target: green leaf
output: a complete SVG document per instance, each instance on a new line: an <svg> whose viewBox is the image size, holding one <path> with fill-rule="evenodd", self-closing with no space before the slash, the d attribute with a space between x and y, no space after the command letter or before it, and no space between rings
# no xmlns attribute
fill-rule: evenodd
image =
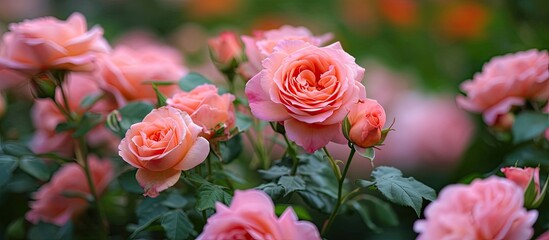
<svg viewBox="0 0 549 240"><path fill-rule="evenodd" d="M7 227L6 231L6 235L8 239L24 239L25 237L25 229L24 224L25 222L23 217L21 217L16 220L11 222Z"/></svg>
<svg viewBox="0 0 549 240"><path fill-rule="evenodd" d="M197 73L193 72L192 72L182 78L178 83L179 87L184 91L188 92L193 90L196 87L203 84L212 84L212 82L203 76Z"/></svg>
<svg viewBox="0 0 549 240"><path fill-rule="evenodd" d="M278 182L279 186L280 185L286 190L284 196L286 196L291 193L297 191L305 190L306 186L305 182L301 177L297 176L281 176Z"/></svg>
<svg viewBox="0 0 549 240"><path fill-rule="evenodd" d="M222 186L211 184L202 184L198 189L198 197L196 207L197 211L203 211L207 209L215 209L215 202L219 202L223 203L228 206L232 200L232 196L223 190Z"/></svg>
<svg viewBox="0 0 549 240"><path fill-rule="evenodd" d="M236 127L238 132L243 132L247 130L252 124L252 119L250 116L237 112L236 115Z"/></svg>
<svg viewBox="0 0 549 240"><path fill-rule="evenodd" d="M266 193L273 199L277 199L281 198L284 194L285 193L285 189L280 185L275 183L267 183L258 186L254 189L256 189L260 190Z"/></svg>
<svg viewBox="0 0 549 240"><path fill-rule="evenodd" d="M368 228L378 233L383 230L374 222L379 222L386 226L397 226L399 222L396 214L389 204L373 196L366 195L358 201L352 201L350 204L353 209L355 209Z"/></svg>
<svg viewBox="0 0 549 240"><path fill-rule="evenodd" d="M167 199L162 202L163 205L170 208L180 209L184 207L188 204L188 200L182 196L179 192L174 192L176 191L172 192L168 195Z"/></svg>
<svg viewBox="0 0 549 240"><path fill-rule="evenodd" d="M25 156L21 158L19 163L20 169L32 176L42 181L44 181L48 180L50 176L50 172L43 160L32 156Z"/></svg>
<svg viewBox="0 0 549 240"><path fill-rule="evenodd" d="M383 195L392 202L398 204L411 207L415 210L416 214L420 216L423 200L423 198L432 200L436 198L436 194L433 189L419 182L412 177L404 178L400 170L392 167L381 166L376 168L371 174L374 179L375 177L376 186Z"/></svg>
<svg viewBox="0 0 549 240"><path fill-rule="evenodd" d="M306 190L297 192L300 197L304 200L307 205L323 213L328 214L332 212L333 210L336 199L329 195L325 193L313 190L307 189Z"/></svg>
<svg viewBox="0 0 549 240"><path fill-rule="evenodd" d="M531 111L524 111L517 115L511 130L513 135L513 143L516 144L524 142L532 139L542 134L549 126L549 114L540 113Z"/></svg>
<svg viewBox="0 0 549 240"><path fill-rule="evenodd" d="M156 105L158 108L164 106L168 105L167 104L166 102L167 98L164 94L160 92L158 88L156 83L152 83L153 90L154 90L156 95L157 101L157 105Z"/></svg>
<svg viewBox="0 0 549 240"><path fill-rule="evenodd" d="M353 146L358 154L361 156L366 158L372 161L375 159L375 149L371 147L367 148L361 148L357 146Z"/></svg>
<svg viewBox="0 0 549 240"><path fill-rule="evenodd" d="M135 176L136 176L137 169L134 169L136 170L127 171L119 175L118 180L118 182L122 188L124 190L128 192L139 194L143 194L144 192L143 188L141 187L137 181Z"/></svg>
<svg viewBox="0 0 549 240"><path fill-rule="evenodd" d="M18 160L17 158L9 155L0 155L0 187L4 184L11 178L13 171L17 168Z"/></svg>
<svg viewBox="0 0 549 240"><path fill-rule="evenodd" d="M549 167L549 152L547 149L539 148L532 144L525 144L527 145L522 145L509 154L505 155L505 160L502 164L502 166L512 166L516 165L521 166L535 166L539 165L543 167Z"/></svg>
<svg viewBox="0 0 549 240"><path fill-rule="evenodd" d="M530 180L528 185L524 192L524 204L529 207L533 205L532 204L535 200L537 196L537 192L534 178L532 177Z"/></svg>
<svg viewBox="0 0 549 240"><path fill-rule="evenodd" d="M1 145L2 147L2 151L7 155L11 155L16 157L20 157L28 155L34 155L32 151L27 147L21 144L17 143L5 143Z"/></svg>
<svg viewBox="0 0 549 240"><path fill-rule="evenodd" d="M242 141L240 135L236 135L227 141L220 142L220 149L224 164L227 164L238 158L238 157L241 153L243 149Z"/></svg>
<svg viewBox="0 0 549 240"><path fill-rule="evenodd" d="M163 214L169 211L169 208L165 207L162 203L166 199L166 195L162 194L155 198L146 198L141 201L138 205L136 210L136 214L138 218L138 226L131 235L130 238L134 238L138 233L144 230L153 224L157 220L161 218Z"/></svg>
<svg viewBox="0 0 549 240"><path fill-rule="evenodd" d="M173 210L165 213L162 217L161 224L165 231L167 238L172 240L177 239L186 239L192 236L196 236L197 232L193 229L195 228L185 213L180 209L176 210Z"/></svg>
<svg viewBox="0 0 549 240"><path fill-rule="evenodd" d="M58 124L57 125L54 132L59 133L67 131L71 131L77 128L78 124L74 122L62 122Z"/></svg>
<svg viewBox="0 0 549 240"><path fill-rule="evenodd" d="M73 134L72 135L73 138L76 138L84 136L87 133L92 129L102 122L102 115L89 112L86 112L83 116Z"/></svg>
<svg viewBox="0 0 549 240"><path fill-rule="evenodd" d="M52 224L41 222L32 226L28 234L28 238L31 240L53 240L51 239L60 240L68 240L72 239L73 233L73 225L70 220L68 223L61 227Z"/></svg>
<svg viewBox="0 0 549 240"><path fill-rule="evenodd" d="M134 124L142 121L144 117L150 113L154 108L153 106L147 103L143 102L132 102L118 110L119 115L120 119L118 122L119 130L115 131L111 127L110 129L115 133L124 138L126 132L130 127L130 126Z"/></svg>
<svg viewBox="0 0 549 240"><path fill-rule="evenodd" d="M358 186L363 188L367 188L375 184L377 182L373 181L375 182L359 179L358 178L355 182Z"/></svg>
<svg viewBox="0 0 549 240"><path fill-rule="evenodd" d="M277 216L281 216L289 207L291 207L300 220L304 220L311 221L312 219L311 215L308 212L306 208L296 205L293 206L288 204L276 204L275 207L275 212Z"/></svg>
<svg viewBox="0 0 549 240"><path fill-rule="evenodd" d="M347 116L345 116L345 117L342 124L342 131L344 135L345 138L350 141L349 134L349 133L351 126L350 121L349 121Z"/></svg>
<svg viewBox="0 0 549 240"><path fill-rule="evenodd" d="M291 169L285 166L281 166L275 165L274 166L267 170L258 170L259 174L261 175L263 179L268 180L274 180L278 179L283 176L288 175L290 175Z"/></svg>

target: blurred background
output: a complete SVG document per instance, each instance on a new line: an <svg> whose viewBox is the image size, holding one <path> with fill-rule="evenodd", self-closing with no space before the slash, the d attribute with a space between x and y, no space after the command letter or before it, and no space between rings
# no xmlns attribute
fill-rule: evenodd
<svg viewBox="0 0 549 240"><path fill-rule="evenodd" d="M464 0L297 0L288 1L270 0L101 0L95 1L73 0L0 0L0 32L7 31L9 23L47 15L64 19L77 10L85 15L90 25L101 24L110 43L146 38L156 38L180 50L189 69L198 72L223 85L223 78L209 60L207 39L225 30L231 30L244 35L252 35L254 30L269 30L283 25L306 26L317 36L329 32L334 34L333 40L341 42L344 49L356 58L357 63L366 68L365 86L369 97L378 100L387 111L389 124L395 118L394 129L382 150L377 152L376 165L391 165L402 169L405 175L411 175L438 190L446 185L495 171L506 156L517 156L516 150L484 126L479 115L467 113L457 108L455 100L461 82L472 78L475 72L479 72L483 64L494 56L530 49L547 49L549 45L549 0L498 0L486 1ZM364 226L357 214L344 215L347 221L336 222L334 229L344 229L349 239L409 239L415 236L412 230L413 221L417 218L410 208L397 208L401 221L400 227L386 228L380 233L373 233ZM367 178L372 167L370 162L361 157L353 161L352 173L355 178ZM329 148L337 159L345 159L348 152L346 146L330 145ZM2 119L5 124L18 119ZM339 234L329 237L342 239ZM356 223L354 227L349 227L348 223ZM347 223L341 227L337 223Z"/></svg>

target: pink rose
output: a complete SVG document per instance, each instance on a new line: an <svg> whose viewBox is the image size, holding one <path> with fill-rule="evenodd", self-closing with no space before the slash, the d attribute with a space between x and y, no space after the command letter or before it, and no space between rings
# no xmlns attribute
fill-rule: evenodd
<svg viewBox="0 0 549 240"><path fill-rule="evenodd" d="M73 144L71 136L71 132L56 132L55 129L59 123L66 122L66 118L53 102L49 99L37 99L32 109L32 118L36 131L31 141L31 149L37 153L55 152L60 153L64 156L72 156ZM98 96L104 93L94 81L94 75L85 73L70 73L64 85L70 109L74 112L81 116L87 112L95 113L105 115L118 107L113 98L107 94L102 97L92 106L88 108L82 108L81 103L87 96ZM87 140L91 140L90 145L97 146L107 144L111 144L116 137L112 133L106 132L104 126L101 124L89 132L87 136ZM58 88L56 95L57 102L63 103L61 93Z"/></svg>
<svg viewBox="0 0 549 240"><path fill-rule="evenodd" d="M514 182L518 185L524 190L526 190L531 180L534 180L536 192L539 194L540 190L539 167L535 168L528 167L524 168L512 167L504 167L506 168L501 168L501 172L504 173L505 177L510 180Z"/></svg>
<svg viewBox="0 0 549 240"><path fill-rule="evenodd" d="M138 182L145 190L144 196L156 197L160 192L174 185L179 179L182 170L187 170L193 168L203 162L206 158L209 152L209 142L204 138L198 136L201 132L201 127L193 123L188 114L172 107L163 107L154 110L145 117L142 122L132 125L126 133L125 138L121 140L119 147L119 155L128 163L138 169L136 176Z"/></svg>
<svg viewBox="0 0 549 240"><path fill-rule="evenodd" d="M144 82L157 81L168 81L176 83L180 78L184 76L187 72L182 63L182 57L173 49L168 47L151 44L142 46L138 48L131 48L124 45L120 45L115 48L111 55L102 55L100 63L100 78L101 86L107 91L111 92L116 98L119 105L124 106L127 102L141 100L151 102L156 102L156 95L151 85ZM159 90L165 95L170 96L178 90L177 84L167 86L158 86Z"/></svg>
<svg viewBox="0 0 549 240"><path fill-rule="evenodd" d="M33 196L36 201L30 203L31 210L26 214L25 218L30 222L35 224L42 221L61 226L84 211L88 207L88 202L82 198L66 196L67 195L76 193L89 195L91 194L87 180L83 168L76 163L67 163L55 173L50 182L43 185ZM92 178L97 194L103 193L112 179L114 174L113 167L108 160L100 160L91 155L88 160Z"/></svg>
<svg viewBox="0 0 549 240"><path fill-rule="evenodd" d="M354 144L360 147L365 148L374 146L378 144L382 137L382 129L386 121L386 116L383 108L376 100L368 99L360 100L355 104L351 105L349 113L347 116L350 124L349 134L349 140Z"/></svg>
<svg viewBox="0 0 549 240"><path fill-rule="evenodd" d="M416 221L414 225L414 230L419 233L418 239L506 239L513 240L530 239L533 234L533 226L539 213L535 210L527 211L523 206L523 190L512 182L504 178L493 176L487 179L477 179L469 185L457 184L448 186L442 190L437 200L428 205L425 210L425 219Z"/></svg>
<svg viewBox="0 0 549 240"><path fill-rule="evenodd" d="M538 240L549 240L549 231L547 231L541 235L537 238L535 239Z"/></svg>
<svg viewBox="0 0 549 240"><path fill-rule="evenodd" d="M253 115L262 120L283 122L289 139L294 141L310 153L325 146L330 141L345 143L340 127L343 120L347 114L349 107L360 99L366 99L365 88L361 83L364 73L364 69L356 64L353 57L344 51L338 42L326 47L318 47L299 40L286 40L279 42L272 55L263 61L264 69L247 83L245 92L248 98Z"/></svg>
<svg viewBox="0 0 549 240"><path fill-rule="evenodd" d="M246 80L249 79L261 71L263 67L261 62L272 53L279 41L284 40L301 40L309 43L315 46L320 46L326 43L332 38L332 34L325 34L321 36L314 36L306 27L295 27L286 25L279 28L267 31L258 31L254 32L254 36L242 36L242 40L245 46L245 52L248 60L249 61L241 65L240 71Z"/></svg>
<svg viewBox="0 0 549 240"><path fill-rule="evenodd" d="M485 122L491 126L500 124L498 118L509 112L513 106L519 106L523 105L525 100L546 100L549 96L549 54L545 51L539 51L535 49L492 58L488 63L484 65L481 73L475 74L474 79L465 82L460 86L467 96L458 96L457 101L459 106L469 111L476 112L482 112Z"/></svg>
<svg viewBox="0 0 549 240"><path fill-rule="evenodd" d="M219 96L216 85L205 84L197 87L190 92L179 92L167 100L168 105L181 110L189 114L194 122L195 123L202 127L203 135L206 139L219 138L219 140L225 140L229 138L230 132L235 126L235 111L232 103L235 98L233 95L228 93L220 95ZM222 136L216 136L216 132L221 129L224 129Z"/></svg>
<svg viewBox="0 0 549 240"><path fill-rule="evenodd" d="M275 240L298 239L308 240L321 239L316 226L311 223L304 221L298 221L296 214L291 207L287 208L278 220L274 212L274 206L272 201L267 194L258 190L236 190L230 208L220 203L216 203L216 213L209 217L202 233L196 240L247 239L270 239Z"/></svg>
<svg viewBox="0 0 549 240"><path fill-rule="evenodd" d="M23 22L10 25L10 32L4 33L0 47L0 78L4 80L6 76L12 70L24 73L29 76L48 69L60 69L74 71L91 71L94 67L94 62L97 52L107 52L111 49L108 44L102 37L103 31L100 27L96 26L88 31L85 18L79 13L73 13L65 22L52 17L46 17L23 21ZM1 81L0 87L4 88L17 83L13 81Z"/></svg>
<svg viewBox="0 0 549 240"><path fill-rule="evenodd" d="M208 43L212 57L213 62L222 70L224 70L236 66L232 66L234 60L237 63L241 62L243 58L243 47L238 36L234 32L226 31L221 33L215 38L209 38Z"/></svg>

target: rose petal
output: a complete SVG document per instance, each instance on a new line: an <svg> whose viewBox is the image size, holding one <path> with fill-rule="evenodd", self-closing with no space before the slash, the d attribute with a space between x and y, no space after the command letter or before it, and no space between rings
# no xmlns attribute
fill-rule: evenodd
<svg viewBox="0 0 549 240"><path fill-rule="evenodd" d="M138 182L144 189L144 196L148 196L154 198L158 196L160 192L174 185L178 181L181 174L181 170L169 169L162 171L151 171L144 168L139 168L136 174L136 178Z"/></svg>

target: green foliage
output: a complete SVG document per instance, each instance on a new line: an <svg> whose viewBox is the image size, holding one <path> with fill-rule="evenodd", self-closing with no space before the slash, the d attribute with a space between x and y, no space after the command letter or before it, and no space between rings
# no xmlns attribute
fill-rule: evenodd
<svg viewBox="0 0 549 240"><path fill-rule="evenodd" d="M86 112L80 120L77 127L76 127L75 131L72 135L73 138L76 138L81 137L88 133L91 130L102 122L102 115L89 112Z"/></svg>
<svg viewBox="0 0 549 240"><path fill-rule="evenodd" d="M132 193L143 194L144 191L137 181L135 176L136 176L137 169L127 171L119 175L117 179L122 189L128 192Z"/></svg>
<svg viewBox="0 0 549 240"><path fill-rule="evenodd" d="M419 218L420 215L423 202L423 198L432 201L436 198L436 192L431 188L411 177L404 178L400 170L392 167L380 166L373 170L371 175L375 180L375 185L382 194L390 201L402 205L412 207Z"/></svg>
<svg viewBox="0 0 549 240"><path fill-rule="evenodd" d="M542 113L530 111L524 111L516 116L515 121L512 127L513 143L518 144L532 139L536 137L541 135L549 126L549 114Z"/></svg>
<svg viewBox="0 0 549 240"><path fill-rule="evenodd" d="M185 213L180 209L172 210L167 212L162 215L161 224L165 231L167 238L173 240L183 239L187 239L192 236L196 236L197 232L193 229L195 228Z"/></svg>
<svg viewBox="0 0 549 240"><path fill-rule="evenodd" d="M193 72L191 72L182 78L178 83L179 87L184 91L189 92L193 90L195 88L200 85L207 84L212 84L212 82L200 74Z"/></svg>
<svg viewBox="0 0 549 240"><path fill-rule="evenodd" d="M1 186L7 182L11 177L13 172L17 167L18 163L18 159L16 157L7 155L0 155L0 186Z"/></svg>
<svg viewBox="0 0 549 240"><path fill-rule="evenodd" d="M371 147L367 148L362 148L355 146L353 146L358 154L363 157L369 159L367 160L373 161L375 158L375 149Z"/></svg>
<svg viewBox="0 0 549 240"><path fill-rule="evenodd" d="M368 228L378 233L382 231L378 224L381 224L385 226L397 226L399 223L398 217L392 208L391 205L375 197L367 195L363 195L361 199L354 201L350 202L349 204L352 209L356 210Z"/></svg>
<svg viewBox="0 0 549 240"><path fill-rule="evenodd" d="M260 185L255 188L256 189L263 191L269 195L272 199L278 199L285 195L285 188L280 185L276 183L274 183L270 182L272 183L268 183L262 184Z"/></svg>
<svg viewBox="0 0 549 240"><path fill-rule="evenodd" d="M279 178L278 183L281 186L285 189L285 192L284 197L291 193L298 191L301 191L306 189L306 184L304 180L301 177L297 176L283 176Z"/></svg>
<svg viewBox="0 0 549 240"><path fill-rule="evenodd" d="M141 122L145 116L149 114L154 108L153 106L147 103L143 102L132 102L123 107L116 112L112 112L109 116L106 124L109 129L119 136L123 138L127 130L135 123Z"/></svg>
<svg viewBox="0 0 549 240"><path fill-rule="evenodd" d="M69 240L73 239L73 230L74 228L72 222L69 221L68 223L61 227L52 224L41 222L36 224L31 227L27 237L31 240Z"/></svg>
<svg viewBox="0 0 549 240"><path fill-rule="evenodd" d="M32 176L42 181L44 181L48 180L50 176L50 172L43 160L33 156L23 156L20 160L19 165L20 169Z"/></svg>
<svg viewBox="0 0 549 240"><path fill-rule="evenodd" d="M171 208L177 209L181 209L185 207L189 202L187 199L182 196L179 192L173 191L172 191L162 203L165 206Z"/></svg>
<svg viewBox="0 0 549 240"><path fill-rule="evenodd" d="M228 206L232 200L232 196L226 192L222 186L217 185L209 183L203 183L198 189L198 195L197 199L196 208L199 211L203 211L209 209L215 209L215 202L221 202Z"/></svg>
<svg viewBox="0 0 549 240"><path fill-rule="evenodd" d="M156 105L158 108L164 106L168 105L167 104L166 102L167 98L164 94L160 92L158 88L158 84L153 82L152 85L152 87L155 92L157 101L157 105Z"/></svg>
<svg viewBox="0 0 549 240"><path fill-rule="evenodd" d="M234 136L230 139L226 141L220 142L220 150L224 165L230 163L234 160L241 154L243 149L242 144L242 140L240 135L235 135L237 136Z"/></svg>
<svg viewBox="0 0 549 240"><path fill-rule="evenodd" d="M312 216L309 213L306 208L299 206L295 205L281 204L276 204L275 207L275 213L277 216L281 216L290 206L293 209L297 216L300 220L305 220L310 221L312 220Z"/></svg>
<svg viewBox="0 0 549 240"><path fill-rule="evenodd" d="M161 203L166 199L166 195L162 194L155 198L146 198L141 201L137 207L136 212L138 219L138 223L132 234L131 233L130 238L133 238L137 236L137 234L151 226L155 221L161 218L164 214L170 210L170 209Z"/></svg>
<svg viewBox="0 0 549 240"><path fill-rule="evenodd" d="M236 128L238 133L243 132L250 128L250 127L252 124L252 119L251 117L240 112L236 112Z"/></svg>

